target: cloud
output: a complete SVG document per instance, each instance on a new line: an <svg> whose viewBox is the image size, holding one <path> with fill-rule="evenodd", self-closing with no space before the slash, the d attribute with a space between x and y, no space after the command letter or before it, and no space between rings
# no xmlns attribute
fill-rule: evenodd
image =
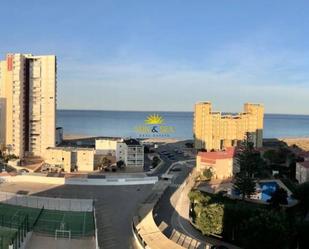
<svg viewBox="0 0 309 249"><path fill-rule="evenodd" d="M309 93L309 73L305 68L309 67L308 51L288 50L283 47L272 48L265 43L271 42L267 38L255 42L253 38L241 41L225 44L210 52L200 65L191 61L187 61L148 55L147 57L137 53L130 57L133 52L122 52L113 58L101 60L97 58L93 60L79 60L65 58L61 63L62 67L59 70L59 107L64 108L140 110L192 110L194 103L201 100L211 100L216 108L223 111L238 111L246 101L265 103L266 111L272 113L309 113L306 107ZM74 95L70 97L67 93L74 91Z"/></svg>

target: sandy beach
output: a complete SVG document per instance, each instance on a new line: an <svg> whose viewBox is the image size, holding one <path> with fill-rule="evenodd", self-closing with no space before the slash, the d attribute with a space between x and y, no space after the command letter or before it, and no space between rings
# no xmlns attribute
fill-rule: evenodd
<svg viewBox="0 0 309 249"><path fill-rule="evenodd" d="M294 144L300 148L305 151L309 151L309 138L307 137L303 137L305 138L285 138L279 139L284 142L289 146L292 146Z"/></svg>

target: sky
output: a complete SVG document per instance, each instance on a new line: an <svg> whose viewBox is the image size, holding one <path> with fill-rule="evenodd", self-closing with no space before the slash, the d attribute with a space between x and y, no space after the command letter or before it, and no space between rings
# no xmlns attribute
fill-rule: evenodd
<svg viewBox="0 0 309 249"><path fill-rule="evenodd" d="M309 2L298 0L251 0L112 0L88 1L68 0L19 0L0 0L1 19L0 26L0 55L3 60L6 53L57 54L58 72L58 109L132 110L159 111L192 111L194 104L199 101L212 101L215 110L230 112L241 111L244 102L264 103L266 113L309 114Z"/></svg>

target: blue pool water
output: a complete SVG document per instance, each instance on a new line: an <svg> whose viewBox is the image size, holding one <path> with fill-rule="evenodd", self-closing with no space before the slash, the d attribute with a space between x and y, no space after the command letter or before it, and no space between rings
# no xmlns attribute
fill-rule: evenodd
<svg viewBox="0 0 309 249"><path fill-rule="evenodd" d="M259 183L259 184L261 188L262 193L261 195L261 199L266 202L268 200L271 198L271 194L279 187L277 183L275 182L262 182L264 183Z"/></svg>
<svg viewBox="0 0 309 249"><path fill-rule="evenodd" d="M261 182L258 184L260 188L261 192L261 201L267 202L271 197L272 193L279 187L278 183L275 181L269 181L265 182ZM239 196L240 194L239 190L233 189L232 192L233 195ZM289 204L293 202L295 202L295 198L294 200L291 196L288 196L287 200Z"/></svg>

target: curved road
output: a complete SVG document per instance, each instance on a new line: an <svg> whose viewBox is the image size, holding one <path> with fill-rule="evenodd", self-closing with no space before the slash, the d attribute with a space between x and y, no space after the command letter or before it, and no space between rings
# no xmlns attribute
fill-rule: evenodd
<svg viewBox="0 0 309 249"><path fill-rule="evenodd" d="M183 162L179 162L174 166L182 170L176 172L170 171L175 175L171 185L163 195L154 212L155 220L157 224L167 237L181 245L185 248L193 249L206 248L212 245L224 245L231 249L238 249L239 247L221 241L212 237L205 236L191 225L189 218L189 210L190 202L188 196L188 194L194 183L194 177L190 177L186 180L186 178L192 171L194 163ZM183 184L185 180L188 182Z"/></svg>

